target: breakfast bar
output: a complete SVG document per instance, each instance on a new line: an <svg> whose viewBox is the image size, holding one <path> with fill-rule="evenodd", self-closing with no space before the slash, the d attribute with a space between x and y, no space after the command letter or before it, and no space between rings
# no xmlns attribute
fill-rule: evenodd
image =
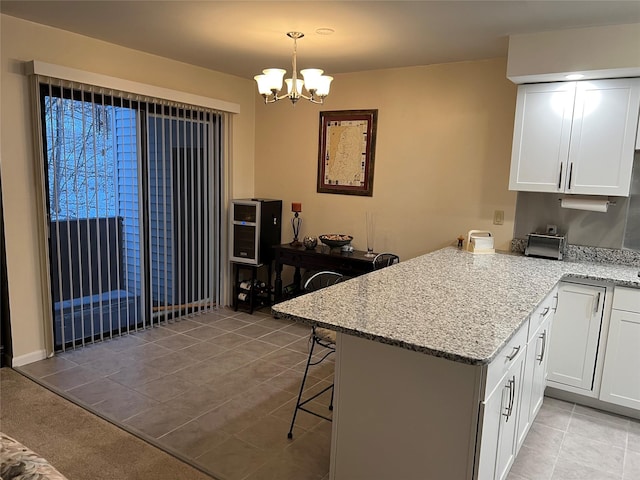
<svg viewBox="0 0 640 480"><path fill-rule="evenodd" d="M538 362L528 361L530 355L543 366L540 340L548 335L555 303L554 289L559 280L567 277L597 280L625 287L640 288L637 267L590 263L550 261L510 254L476 255L453 248L445 248L273 306L273 312L278 316L337 331L335 390L330 479L416 478L489 479L505 477L518 450L499 438L524 438L532 420L516 406L534 400L527 369ZM540 404L544 385L544 371L537 387Z"/></svg>

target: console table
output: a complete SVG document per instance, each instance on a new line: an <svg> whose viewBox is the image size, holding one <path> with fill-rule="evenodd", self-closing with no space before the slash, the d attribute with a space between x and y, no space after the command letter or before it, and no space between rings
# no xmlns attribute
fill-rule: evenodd
<svg viewBox="0 0 640 480"><path fill-rule="evenodd" d="M302 291L300 268L318 271L327 270L337 272L350 277L358 276L373 271L373 258L365 256L366 252L355 250L351 252L344 252L339 248L332 249L325 245L319 245L312 249L307 249L303 246L295 247L285 244L274 246L275 256L275 304L282 300L282 281L281 276L283 265L289 265L295 267L294 284L297 291Z"/></svg>

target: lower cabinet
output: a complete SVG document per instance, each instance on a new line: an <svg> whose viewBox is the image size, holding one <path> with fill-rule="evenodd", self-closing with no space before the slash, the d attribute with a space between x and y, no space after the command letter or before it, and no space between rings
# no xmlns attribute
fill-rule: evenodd
<svg viewBox="0 0 640 480"><path fill-rule="evenodd" d="M516 456L542 404L546 382L547 356L550 331L557 303L557 290L554 289L530 316L529 320L513 338L501 354L488 366L486 400L481 403L481 438L480 459L477 480L502 480L506 478ZM497 368L502 375L497 383L493 379Z"/></svg>
<svg viewBox="0 0 640 480"><path fill-rule="evenodd" d="M440 479L455 480L503 480L507 478L520 446L541 405L544 389L548 339L556 303L555 290L541 304L488 364L466 364L338 332L337 337L334 408L332 430L330 479L345 480L371 478L400 478L404 480Z"/></svg>
<svg viewBox="0 0 640 480"><path fill-rule="evenodd" d="M616 288L614 293L613 306L610 321L600 393L600 400L611 403L640 410L640 289Z"/></svg>
<svg viewBox="0 0 640 480"><path fill-rule="evenodd" d="M558 308L554 319L553 332L549 346L548 385L558 390L562 390L578 396L576 402L581 397L589 398L589 402L599 401L598 408L607 409L607 403L616 412L615 405L640 411L640 331L640 289L636 288L588 285L561 282L559 287Z"/></svg>
<svg viewBox="0 0 640 480"><path fill-rule="evenodd" d="M520 412L520 405L525 358L525 351L521 350L513 360L513 363L496 388L482 405L483 424L482 433L482 444L480 464L478 479L492 479L501 480L507 477L510 468L513 463L516 453L515 448L518 424L517 419Z"/></svg>
<svg viewBox="0 0 640 480"><path fill-rule="evenodd" d="M576 392L592 392L594 385L594 378L604 307L606 289L603 287L562 282L559 284L557 310L555 314L553 333L549 347L548 378L552 386Z"/></svg>
<svg viewBox="0 0 640 480"><path fill-rule="evenodd" d="M525 366L523 377L520 413L518 417L518 433L516 451L519 451L534 420L542 405L547 377L548 349L554 310L550 308L545 313L543 322L529 337L529 341L527 346Z"/></svg>
<svg viewBox="0 0 640 480"><path fill-rule="evenodd" d="M527 359L527 365L531 361L533 365L531 400L529 406L529 421L531 424L538 413L542 405L544 397L544 393L547 381L548 348L551 332L552 318L548 318L550 319L541 327L533 341L528 345L528 354L530 348L532 353Z"/></svg>

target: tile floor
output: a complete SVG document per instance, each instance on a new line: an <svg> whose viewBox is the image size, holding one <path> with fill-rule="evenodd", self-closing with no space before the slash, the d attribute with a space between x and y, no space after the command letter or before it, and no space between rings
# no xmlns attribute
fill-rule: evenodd
<svg viewBox="0 0 640 480"><path fill-rule="evenodd" d="M268 313L256 312L252 315L221 309L62 354L25 366L20 370L71 399L120 424L130 431L194 464L216 478L227 480L287 479L304 480L328 478L331 423L304 412L299 412L292 441L286 438L307 356L310 328L285 320L274 319ZM333 378L333 358L329 357L309 373L310 394L329 385ZM322 395L312 403L317 410L328 415L329 396Z"/></svg>
<svg viewBox="0 0 640 480"><path fill-rule="evenodd" d="M293 441L286 437L307 353L309 328L259 312L250 315L226 309L219 310L66 353L25 366L21 370L75 401L86 406L218 478L226 480L323 480L328 478L331 423L299 411ZM640 480L640 422L550 398L546 400L511 470L508 480L571 480ZM321 363L311 374L309 387L313 390L323 388L333 380L333 359ZM325 414L328 394L313 404Z"/></svg>
<svg viewBox="0 0 640 480"><path fill-rule="evenodd" d="M640 480L640 421L612 414L551 398L545 397L543 405L511 469L508 480L578 480Z"/></svg>

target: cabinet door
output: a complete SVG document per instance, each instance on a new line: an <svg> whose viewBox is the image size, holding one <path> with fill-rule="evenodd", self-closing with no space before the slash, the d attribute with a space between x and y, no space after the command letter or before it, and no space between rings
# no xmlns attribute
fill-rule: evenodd
<svg viewBox="0 0 640 480"><path fill-rule="evenodd" d="M501 383L495 390L481 405L480 418L482 419L481 430L479 465L476 480L495 480L496 460L498 449L499 435L501 423L501 416L505 403L505 398L508 402L509 397L505 395L505 386Z"/></svg>
<svg viewBox="0 0 640 480"><path fill-rule="evenodd" d="M482 431L479 466L477 478L481 480L502 480L506 478L515 457L516 451L517 420L519 412L525 353L520 353L501 381L499 385L481 405Z"/></svg>
<svg viewBox="0 0 640 480"><path fill-rule="evenodd" d="M541 327L536 338L532 340L534 366L531 393L531 400L529 406L529 415L530 423L533 422L542 405L545 391L547 375L548 357L548 349L552 327L553 317L550 317Z"/></svg>
<svg viewBox="0 0 640 480"><path fill-rule="evenodd" d="M568 283L561 283L559 289L558 304L554 319L553 334L550 339L548 366L548 380L557 382L556 388L565 385L588 391L593 390L593 383L599 337L601 325L605 293L606 288Z"/></svg>
<svg viewBox="0 0 640 480"><path fill-rule="evenodd" d="M510 190L548 192L556 192L563 191L567 173L566 164L568 156L575 91L575 82L522 85L518 87L509 188Z"/></svg>
<svg viewBox="0 0 640 480"><path fill-rule="evenodd" d="M612 310L600 394L600 400L640 410L640 313L617 310Z"/></svg>
<svg viewBox="0 0 640 480"><path fill-rule="evenodd" d="M628 196L630 184L640 101L640 79L634 78L602 80L577 82L569 151L569 171L566 179L565 192L574 194L615 195Z"/></svg>
<svg viewBox="0 0 640 480"><path fill-rule="evenodd" d="M542 404L546 382L549 334L553 314L549 314L531 338L527 346L526 357L523 373L521 398L520 407L520 413L518 417L517 444L516 453L519 451L534 420Z"/></svg>
<svg viewBox="0 0 640 480"><path fill-rule="evenodd" d="M518 416L522 413L520 407L520 403L523 379L525 355L521 354L510 369L505 378L503 390L503 407L500 420L498 448L497 450L495 476L496 480L504 480L507 476L515 458Z"/></svg>

